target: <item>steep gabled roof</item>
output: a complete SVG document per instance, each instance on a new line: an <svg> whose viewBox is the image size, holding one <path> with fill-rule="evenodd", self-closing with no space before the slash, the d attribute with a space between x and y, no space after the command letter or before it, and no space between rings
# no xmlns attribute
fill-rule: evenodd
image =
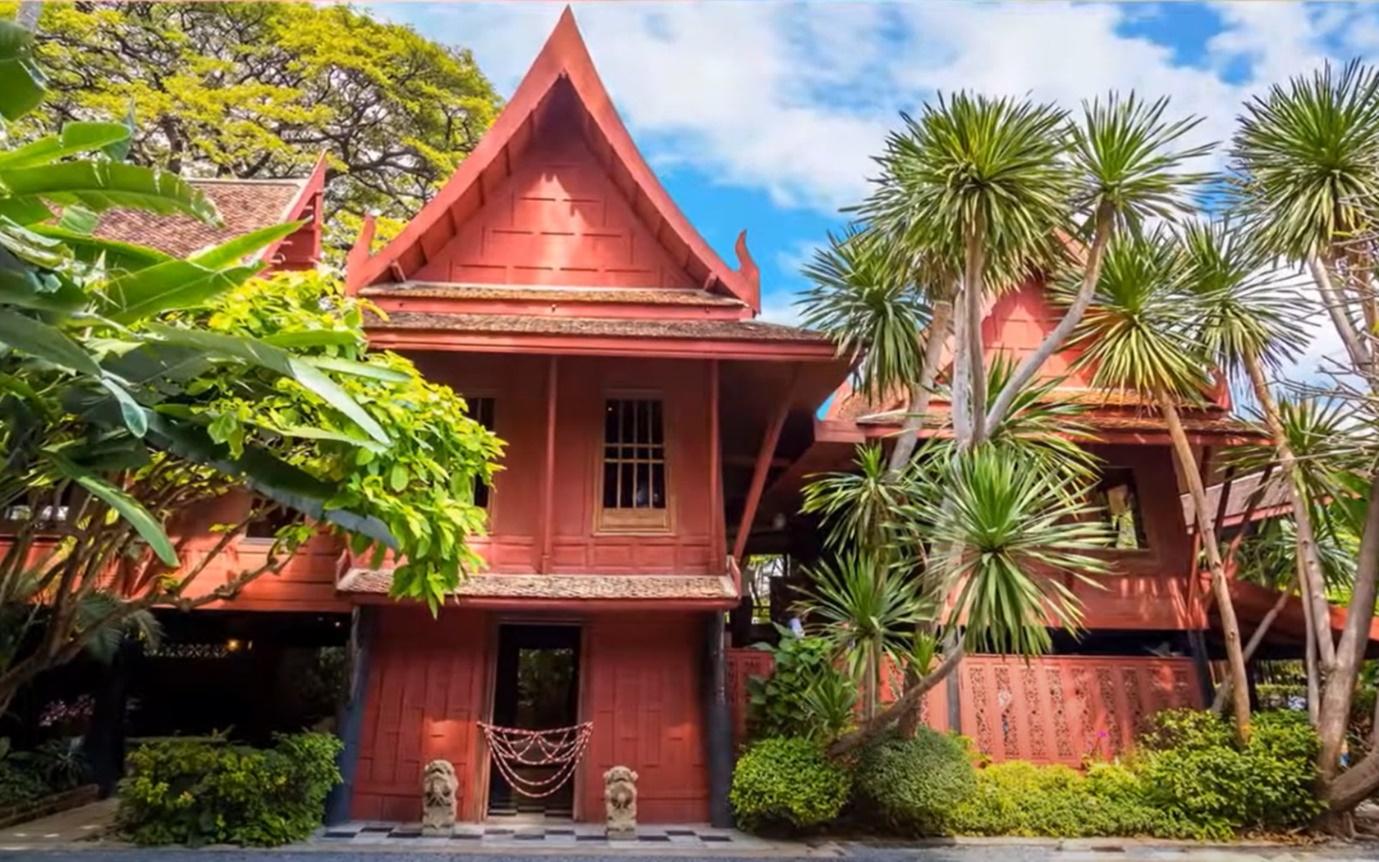
<svg viewBox="0 0 1379 862"><path fill-rule="evenodd" d="M352 291L378 283L407 281L426 260L429 245L434 250L436 231L455 233L457 222L483 204L485 195L510 176L521 155L532 145L533 132L543 112L562 109L569 100L582 113L580 129L588 145L635 212L693 286L735 298L759 312L759 273L746 248L744 231L735 245L740 267L732 270L713 250L678 209L643 158L619 116L595 68L568 6L546 43L497 121L438 193L397 236L375 255L366 254L372 231L367 224L347 262L347 288Z"/></svg>

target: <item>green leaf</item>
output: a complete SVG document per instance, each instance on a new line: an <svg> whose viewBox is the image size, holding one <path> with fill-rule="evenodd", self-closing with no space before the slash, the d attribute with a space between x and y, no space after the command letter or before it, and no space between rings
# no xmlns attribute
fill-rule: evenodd
<svg viewBox="0 0 1379 862"><path fill-rule="evenodd" d="M80 467L65 457L56 453L49 453L50 460L61 474L75 481L90 493L105 502L134 527L141 537L146 541L162 562L169 566L179 566L179 561L174 546L160 524L137 500Z"/></svg>
<svg viewBox="0 0 1379 862"><path fill-rule="evenodd" d="M81 204L96 212L121 207L140 209L160 214L184 213L209 223L218 223L219 216L212 202L190 183L170 172L133 165L109 162L77 161L33 167L0 170L0 190L6 190L14 197L42 197L63 205Z"/></svg>
<svg viewBox="0 0 1379 862"><path fill-rule="evenodd" d="M294 379L352 420L372 438L385 446L390 445L391 441L384 429L347 393L325 374L312 365L298 358L292 358L290 362Z"/></svg>
<svg viewBox="0 0 1379 862"><path fill-rule="evenodd" d="M188 258L189 262L211 269L220 269L240 263L253 254L296 231L304 223L299 221L272 225L246 233L219 245L195 253Z"/></svg>
<svg viewBox="0 0 1379 862"><path fill-rule="evenodd" d="M0 154L0 170L49 164L67 156L102 150L107 146L127 140L130 136L130 131L124 124L103 122L72 122L64 125L60 133L46 136L28 144Z"/></svg>
<svg viewBox="0 0 1379 862"><path fill-rule="evenodd" d="M0 20L0 116L12 121L20 118L39 104L43 97L45 89L45 77L31 59L32 36L26 30L13 22Z"/></svg>
<svg viewBox="0 0 1379 862"><path fill-rule="evenodd" d="M277 433L288 437L339 442L365 449L371 452L384 452L387 448L372 440L342 432L333 431L306 426L292 425L279 427L264 426Z"/></svg>
<svg viewBox="0 0 1379 862"><path fill-rule="evenodd" d="M115 308L108 316L116 322L129 323L168 311L195 307L237 286L253 276L261 269L260 265L241 266L220 270L209 269L184 260L170 259L156 265L119 276L108 283L104 292L105 299Z"/></svg>
<svg viewBox="0 0 1379 862"><path fill-rule="evenodd" d="M302 361L306 362L317 368L334 371L345 374L395 383L408 382L411 378L408 374L380 365L333 357L302 357Z"/></svg>
<svg viewBox="0 0 1379 862"><path fill-rule="evenodd" d="M171 260L171 256L152 248L93 236L58 225L34 225L29 228L34 233L60 241L69 248L79 260L92 264L103 257L107 270L138 270Z"/></svg>
<svg viewBox="0 0 1379 862"><path fill-rule="evenodd" d="M47 324L8 309L0 308L0 342L35 357L72 371L99 377L102 370L92 357L78 344L61 331Z"/></svg>
<svg viewBox="0 0 1379 862"><path fill-rule="evenodd" d="M407 486L409 477L406 467L399 463L394 465L390 473L390 485L395 492L402 492Z"/></svg>
<svg viewBox="0 0 1379 862"><path fill-rule="evenodd" d="M122 417L126 427L135 437L143 438L148 431L148 424L144 410L123 386L107 375L102 377L100 381L102 386L114 396L119 404Z"/></svg>
<svg viewBox="0 0 1379 862"><path fill-rule="evenodd" d="M314 331L299 331L272 333L261 338L265 343L284 348L303 348L337 346L354 346L360 341L357 332L341 330L316 330Z"/></svg>

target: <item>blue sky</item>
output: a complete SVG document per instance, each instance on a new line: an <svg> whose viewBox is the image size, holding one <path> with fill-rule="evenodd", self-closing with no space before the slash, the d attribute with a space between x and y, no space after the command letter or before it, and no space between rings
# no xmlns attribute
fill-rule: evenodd
<svg viewBox="0 0 1379 862"><path fill-rule="evenodd" d="M845 219L837 210L865 196L871 161L901 111L914 111L938 92L966 88L997 94L1029 94L1071 107L1110 89L1171 96L1173 112L1201 115L1200 140L1227 139L1239 106L1249 95L1328 60L1379 57L1379 6L1365 4L1237 3L986 3L930 0L920 3L791 3L768 0L719 0L708 3L598 2L573 5L595 61L631 133L679 205L727 261L737 232L746 227L752 252L762 268L765 316L790 321L793 297L803 285L798 266ZM411 24L433 39L470 48L502 94L510 94L563 9L563 3L525 2L518 4L376 4L375 14ZM1219 151L1205 166L1220 165Z"/></svg>

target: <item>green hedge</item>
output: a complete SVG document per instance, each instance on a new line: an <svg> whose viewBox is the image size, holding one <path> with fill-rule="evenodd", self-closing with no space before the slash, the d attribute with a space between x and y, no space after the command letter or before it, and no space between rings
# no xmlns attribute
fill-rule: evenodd
<svg viewBox="0 0 1379 862"><path fill-rule="evenodd" d="M730 801L739 826L751 832L801 832L824 826L837 818L847 801L851 785L849 772L829 760L817 744L801 738L770 738L755 744L739 759L733 774Z"/></svg>
<svg viewBox="0 0 1379 862"><path fill-rule="evenodd" d="M273 748L263 749L194 741L170 740L146 744L129 755L127 776L121 783L117 824L128 839L142 845L183 844L194 846L217 843L258 846L273 846L306 839L321 821L326 794L341 779L335 761L342 745L333 735L307 733L277 736Z"/></svg>
<svg viewBox="0 0 1379 862"><path fill-rule="evenodd" d="M886 739L867 748L859 759L854 780L857 815L902 835L936 835L948 833L951 809L976 791L977 779L967 751L959 738L920 727L912 739Z"/></svg>
<svg viewBox="0 0 1379 862"><path fill-rule="evenodd" d="M1312 793L1317 740L1303 713L1267 712L1256 715L1249 743L1240 746L1230 725L1220 717L1191 709L1160 712L1141 738L1138 753L1123 764L1091 764L1085 774L1064 766L1040 766L1018 761L992 765L978 772L976 792L954 804L949 825L954 832L965 834L1067 837L1092 836L1147 836L1225 841L1247 831L1278 832L1304 825L1323 808Z"/></svg>

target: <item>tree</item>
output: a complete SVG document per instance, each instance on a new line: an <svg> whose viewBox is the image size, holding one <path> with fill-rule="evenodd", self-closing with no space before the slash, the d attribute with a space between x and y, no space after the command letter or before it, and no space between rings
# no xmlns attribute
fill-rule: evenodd
<svg viewBox="0 0 1379 862"><path fill-rule="evenodd" d="M943 359L950 309L953 320L952 362L948 376L955 454L998 434L1049 358L1067 342L1090 301L1108 242L1123 228L1136 228L1148 218L1170 218L1190 208L1186 193L1204 178L1183 168L1208 148L1180 144L1197 119L1165 120L1167 102L1112 96L1085 105L1079 124L1053 106L960 93L931 105L888 139L875 191L856 211L860 226L821 254L808 272L817 285L802 301L805 323L825 329L852 358L865 393L906 393L909 410L887 466L897 480L915 449ZM1005 374L999 389L990 389L980 322L987 299L1007 289L1064 271L1071 263L1080 274L1081 286L1058 323L1035 352ZM961 651L951 625L943 661L922 680L913 678L901 702L913 706L921 693L952 670ZM888 708L853 734L853 740L872 735L900 714ZM954 568L964 549L955 547L930 550L928 563ZM923 318L913 309L932 309L926 334L905 331L907 322ZM1035 614L1010 614L993 620L1031 619Z"/></svg>
<svg viewBox="0 0 1379 862"><path fill-rule="evenodd" d="M45 4L34 52L47 73L52 95L24 125L34 131L53 132L66 122L132 115L138 124L128 155L133 162L189 175L264 178L304 175L323 150L329 155L327 211L332 246L348 248L364 213L381 210L380 236L388 237L429 198L482 136L495 117L501 102L467 50L440 45L403 25L382 23L346 5L232 3ZM0 18L13 16L16 4L0 2Z"/></svg>
<svg viewBox="0 0 1379 862"><path fill-rule="evenodd" d="M1346 400L1372 422L1374 397L1379 394L1379 369L1375 366L1373 334L1379 321L1374 265L1379 249L1379 206L1379 71L1356 61L1338 72L1328 64L1248 101L1231 144L1238 205L1269 252L1306 268L1345 350L1344 360L1333 363L1333 394ZM1379 572L1379 474L1374 468L1372 458L1358 474L1350 499L1363 513L1356 524L1360 542L1346 623L1335 646L1335 663L1324 682L1319 720L1321 788L1333 812L1342 815L1379 788L1379 752L1372 752L1342 773L1340 760L1352 701L1374 613ZM1331 635L1318 625L1317 637Z"/></svg>
<svg viewBox="0 0 1379 862"><path fill-rule="evenodd" d="M269 562L197 597L187 592L205 564L184 566L168 529L182 510L244 484L265 499L243 522L225 528L215 555L264 507L283 507L344 532L356 552L392 550L398 559L393 594L424 599L434 608L476 562L464 540L483 526L483 513L472 502L473 481L487 478L500 443L465 415L463 402L447 388L426 383L405 359L364 349L362 306L317 274L286 275L269 283L251 281L262 265L252 254L296 229L296 224L275 225L180 260L148 248L96 239L89 231L111 207L136 207L215 220L214 207L194 187L168 173L114 161L131 136L121 123L68 123L61 132L0 152L0 452L0 511L18 521L0 563L0 711L24 682L108 638L158 604L189 608L234 596L245 584L276 568L311 529L299 523L283 531ZM0 116L17 120L44 96L26 32L0 21Z"/></svg>
<svg viewBox="0 0 1379 862"><path fill-rule="evenodd" d="M1204 341L1201 309L1189 287L1187 262L1177 238L1164 229L1139 235L1124 234L1111 244L1091 302L1072 343L1084 349L1079 360L1092 370L1092 385L1112 391L1128 391L1155 403L1169 430L1173 454L1193 502L1194 516L1218 609L1230 672L1236 681L1247 678L1242 642L1214 524L1214 511L1209 507L1200 470L1179 414L1180 405L1200 402L1210 383L1211 357ZM1236 731L1245 739L1249 734L1250 714L1248 698L1233 698Z"/></svg>

